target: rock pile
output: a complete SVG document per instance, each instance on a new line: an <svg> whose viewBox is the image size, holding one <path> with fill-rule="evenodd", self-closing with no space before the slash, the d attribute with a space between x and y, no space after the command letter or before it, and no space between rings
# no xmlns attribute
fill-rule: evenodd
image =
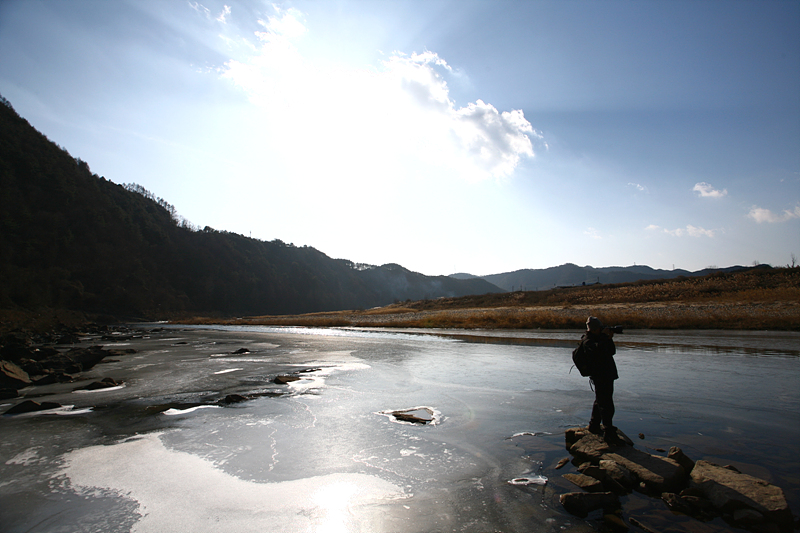
<svg viewBox="0 0 800 533"><path fill-rule="evenodd" d="M89 370L109 355L121 355L134 352L134 350L107 350L101 346L58 348L47 344L36 345L32 336L19 333L9 333L0 338L0 399L17 398L19 390L29 386L46 385L56 383L68 383L74 381L77 374ZM55 342L67 341L73 345L80 340L75 334L63 334L51 339ZM102 386L115 386L115 383ZM115 341L120 338L115 335Z"/></svg>
<svg viewBox="0 0 800 533"><path fill-rule="evenodd" d="M629 438L620 432L614 444L610 444L600 436L590 433L587 428L573 428L566 431L566 446L579 473L569 473L562 476L584 490L561 495L560 500L565 509L576 516L585 517L591 512L600 509L612 519L619 520L621 504L619 497L634 491L662 499L669 509L704 521L720 516L731 525L760 533L778 533L792 531L793 518L782 490L778 487L760 479L741 473L731 466L721 466L702 460L694 462L677 447L672 447L666 457L649 454L634 448Z"/></svg>

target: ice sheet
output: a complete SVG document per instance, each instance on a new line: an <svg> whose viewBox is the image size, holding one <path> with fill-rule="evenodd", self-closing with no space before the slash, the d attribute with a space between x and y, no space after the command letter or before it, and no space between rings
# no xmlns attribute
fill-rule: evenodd
<svg viewBox="0 0 800 533"><path fill-rule="evenodd" d="M238 478L224 472L208 461L188 453L168 449L161 440L159 434L154 433L106 446L93 446L66 453L60 475L65 475L75 489L90 493L99 489L119 494L138 503L141 517L132 530L139 533L174 531L191 531L195 533L246 532L286 532L309 531L321 532L368 531L373 529L367 514L378 520L379 516L365 511L373 504L406 497L402 489L375 476L353 473L334 474L274 483L258 483Z"/></svg>

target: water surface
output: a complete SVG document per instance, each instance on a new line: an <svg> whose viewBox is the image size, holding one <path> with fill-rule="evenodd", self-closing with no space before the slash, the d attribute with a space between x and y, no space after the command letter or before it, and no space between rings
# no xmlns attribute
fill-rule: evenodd
<svg viewBox="0 0 800 533"><path fill-rule="evenodd" d="M549 331L378 330L253 327L166 328L124 345L138 352L99 365L83 376L88 380L111 377L125 381L125 387L88 393L71 392L84 383L55 385L22 391L69 407L49 414L4 416L0 420L0 520L4 531L213 531L420 532L453 531L537 532L587 529L598 525L599 516L583 521L564 513L556 497L577 489L560 476L575 467L555 470L556 463L565 456L563 430L587 424L593 397L587 380L571 369L570 353L581 332ZM650 454L678 445L691 457L731 465L781 486L798 515L800 418L800 335L794 333L666 332L633 331L617 337L620 378L616 383L617 425ZM623 499L628 516L680 522L658 501L635 494ZM413 409L433 415L430 425L399 423L386 412ZM303 379L284 385L273 384L274 376L295 373ZM231 393L253 398L240 404L219 402ZM723 522L705 524L709 531L726 529Z"/></svg>

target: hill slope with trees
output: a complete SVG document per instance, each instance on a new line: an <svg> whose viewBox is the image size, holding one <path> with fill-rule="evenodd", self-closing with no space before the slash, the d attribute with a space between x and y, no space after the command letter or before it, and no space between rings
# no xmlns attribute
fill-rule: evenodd
<svg viewBox="0 0 800 533"><path fill-rule="evenodd" d="M0 96L0 310L65 309L114 317L165 318L194 313L227 316L242 314L279 314L366 308L404 300L503 292L482 279L460 280L444 276L432 277L411 272L398 265L369 266L332 258L311 247L298 247L278 241L266 242L207 227L200 231L177 215L173 207L136 184L122 186L92 173L88 164L53 143L18 115L7 101Z"/></svg>

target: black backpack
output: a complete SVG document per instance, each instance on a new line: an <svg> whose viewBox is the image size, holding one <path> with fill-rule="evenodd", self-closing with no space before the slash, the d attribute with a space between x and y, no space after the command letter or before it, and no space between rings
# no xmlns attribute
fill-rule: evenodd
<svg viewBox="0 0 800 533"><path fill-rule="evenodd" d="M578 370L582 376L586 377L592 375L592 362L590 353L585 348L582 340L572 353L572 358L574 365Z"/></svg>

